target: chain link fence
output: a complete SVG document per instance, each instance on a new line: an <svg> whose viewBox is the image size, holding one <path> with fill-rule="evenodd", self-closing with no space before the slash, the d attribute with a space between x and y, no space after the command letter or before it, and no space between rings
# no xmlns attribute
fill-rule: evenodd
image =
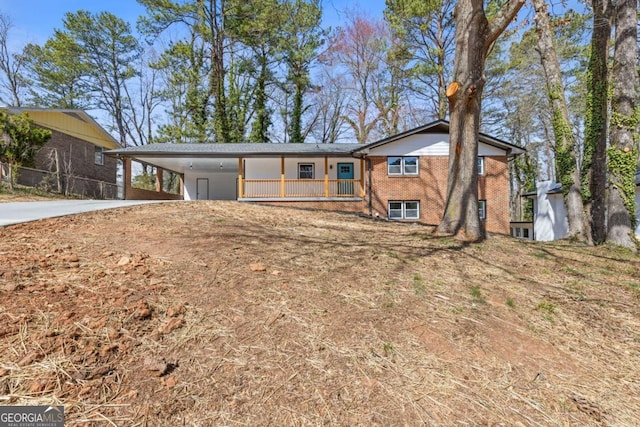
<svg viewBox="0 0 640 427"><path fill-rule="evenodd" d="M57 174L54 172L43 170L24 167L19 167L17 171L17 184L41 189L45 191L69 195L77 195L88 198L99 199L118 199L118 188L117 184L65 174ZM0 174L3 180L8 180L9 172L9 165L0 163L2 170Z"/></svg>

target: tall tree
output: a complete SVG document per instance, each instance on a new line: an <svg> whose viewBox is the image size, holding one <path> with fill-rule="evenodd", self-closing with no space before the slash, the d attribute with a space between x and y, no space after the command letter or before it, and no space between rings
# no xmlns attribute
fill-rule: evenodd
<svg viewBox="0 0 640 427"><path fill-rule="evenodd" d="M450 78L453 64L451 60L453 56L455 27L453 19L454 0L423 1L419 0L386 0L385 16L397 38L401 40L411 58L408 71L413 80L410 84L414 97L423 99L430 104L429 114L440 119L446 118L448 111L447 98L445 93L447 82Z"/></svg>
<svg viewBox="0 0 640 427"><path fill-rule="evenodd" d="M137 74L134 65L140 54L140 49L137 39L132 35L130 25L121 19L110 13L104 12L93 14L87 11L81 10L74 13L67 13L63 21L64 27L64 32L80 49L80 55L77 60L85 64L87 70L86 81L88 90L95 96L96 107L108 112L113 120L113 126L118 134L121 145L127 146L127 134L125 122L126 94L126 84Z"/></svg>
<svg viewBox="0 0 640 427"><path fill-rule="evenodd" d="M9 188L13 189L14 182L17 178L14 173L18 166L25 165L30 165L38 149L44 145L51 137L51 130L37 128L26 112L19 114L9 114L4 110L0 110L0 160L9 164Z"/></svg>
<svg viewBox="0 0 640 427"><path fill-rule="evenodd" d="M438 227L438 232L452 234L465 241L477 241L483 238L485 232L481 227L478 210L478 188L477 167L478 145L482 94L485 82L484 68L487 56L493 44L515 17L525 0L509 0L500 8L495 16L489 21L485 13L483 0L458 0L454 10L454 16L456 24L455 41L454 81L447 89L450 113L450 142L447 193L443 218Z"/></svg>
<svg viewBox="0 0 640 427"><path fill-rule="evenodd" d="M634 248L636 243L634 234L635 218L635 174L638 162L638 133L640 129L640 109L638 105L639 87L637 64L638 58L637 27L638 23L637 0L617 0L615 7L615 41L614 62L612 71L613 91L611 129L611 146L608 151L609 192L608 209L608 224L607 241L623 246Z"/></svg>
<svg viewBox="0 0 640 427"><path fill-rule="evenodd" d="M316 142L321 143L336 143L346 132L346 122L344 118L347 96L345 88L346 84L344 80L339 76L334 76L326 72L317 77L317 85L312 94L310 111L312 115L312 128L311 133Z"/></svg>
<svg viewBox="0 0 640 427"><path fill-rule="evenodd" d="M35 105L44 107L78 109L89 109L93 107L86 79L90 69L90 65L83 61L78 60L82 57L82 49L69 34L59 30L55 30L54 35L41 46L34 44L27 45L24 50L24 55L26 59L26 68L32 82L31 95L31 102Z"/></svg>
<svg viewBox="0 0 640 427"><path fill-rule="evenodd" d="M155 111L161 104L163 97L159 88L160 72L155 68L148 65L155 60L155 53L151 48L145 55L141 55L137 62L137 84L124 86L125 96L124 100L128 103L124 109L125 118L124 122L126 131L130 141L136 145L146 145L154 142L155 128Z"/></svg>
<svg viewBox="0 0 640 427"><path fill-rule="evenodd" d="M153 40L157 40L163 33L171 30L186 34L182 39L173 40L163 54L163 61L156 65L168 71L169 83L180 84L178 88L170 86L170 90L179 89L173 94L184 98L188 105L182 110L177 103L173 104L181 113L179 117L172 117L173 124L190 128L167 128L169 135L178 134L190 141L204 142L210 139L220 142L229 142L231 138L231 127L229 122L227 88L227 63L232 45L227 31L228 4L226 0L197 0L183 1L161 0L137 0L146 8L147 14L139 19L139 29ZM177 61L178 67L173 67L173 61Z"/></svg>
<svg viewBox="0 0 640 427"><path fill-rule="evenodd" d="M585 139L582 166L582 190L584 199L590 202L591 227L594 243L601 243L605 240L606 232L605 220L606 202L606 151L608 135L609 77L609 46L613 5L611 0L592 0L593 20L587 81L587 107L585 117Z"/></svg>
<svg viewBox="0 0 640 427"><path fill-rule="evenodd" d="M284 27L282 45L282 53L287 69L287 86L292 95L292 106L289 116L289 142L299 143L304 142L306 134L311 129L303 130L303 116L307 108L304 104L304 97L311 87L310 72L311 65L318 56L318 50L325 42L325 32L320 26L322 15L321 1L317 0L286 0L284 4L286 25Z"/></svg>
<svg viewBox="0 0 640 427"><path fill-rule="evenodd" d="M12 23L9 16L0 13L0 73L0 101L7 105L19 107L23 104L23 93L27 85L22 73L26 56L10 51L9 44L9 33L12 27Z"/></svg>
<svg viewBox="0 0 640 427"><path fill-rule="evenodd" d="M212 105L207 76L209 71L205 56L205 49L203 44L195 34L191 34L188 39L169 43L158 59L152 62L150 66L158 71L163 84L161 94L168 106L168 117L165 123L159 126L157 142L192 143L204 142L210 139L215 140L215 131L210 121L210 112Z"/></svg>
<svg viewBox="0 0 640 427"><path fill-rule="evenodd" d="M381 117L379 109L375 106L376 83L380 82L379 76L385 64L384 52L388 44L388 34L382 21L376 21L364 16L351 16L348 25L341 29L332 37L328 51L324 59L326 63L334 66L344 76L350 95L350 99L346 108L345 120L352 129L358 143L368 142Z"/></svg>
<svg viewBox="0 0 640 427"><path fill-rule="evenodd" d="M413 124L405 115L411 102L409 98L408 88L412 79L408 64L411 58L404 45L395 35L387 30L386 37L386 47L382 56L383 66L373 76L373 87L372 100L377 110L379 118L377 126L379 136L384 137L394 135L408 128L408 123Z"/></svg>
<svg viewBox="0 0 640 427"><path fill-rule="evenodd" d="M554 155L557 179L562 185L564 198L568 214L569 232L572 237L580 241L591 241L591 235L588 221L584 211L581 187L581 174L578 165L578 158L576 142L569 115L560 65L554 45L550 20L545 0L531 0L535 10L535 23L538 35L537 42L537 47L545 77L547 92L551 109L553 131L555 136L555 146Z"/></svg>
<svg viewBox="0 0 640 427"><path fill-rule="evenodd" d="M273 111L269 103L269 96L270 88L276 83L276 77L272 69L277 68L278 62L277 53L279 52L286 11L282 3L277 0L253 0L251 1L238 1L233 3L228 24L230 34L246 45L251 53L250 57L244 60L244 66L250 73L255 82L253 89L247 88L251 93L246 98L253 98L252 111L245 115L245 120L253 117L249 141L254 142L269 142L269 129L272 124L272 117Z"/></svg>

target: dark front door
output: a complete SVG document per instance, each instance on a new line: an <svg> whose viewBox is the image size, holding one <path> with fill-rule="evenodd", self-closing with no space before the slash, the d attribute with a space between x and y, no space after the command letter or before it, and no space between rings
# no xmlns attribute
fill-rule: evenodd
<svg viewBox="0 0 640 427"><path fill-rule="evenodd" d="M354 195L354 187L353 183L354 175L354 163L337 163L338 190L338 195Z"/></svg>

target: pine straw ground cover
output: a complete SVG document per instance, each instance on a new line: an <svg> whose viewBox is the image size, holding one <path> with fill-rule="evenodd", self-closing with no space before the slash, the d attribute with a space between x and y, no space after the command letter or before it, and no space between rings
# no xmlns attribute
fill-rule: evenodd
<svg viewBox="0 0 640 427"><path fill-rule="evenodd" d="M64 404L68 426L368 425L500 426L637 425L640 418L640 257L609 247L587 248L566 242L543 244L496 236L478 245L462 245L452 239L431 237L429 227L369 220L351 215L259 206L229 202L185 202L123 208L0 228L0 405Z"/></svg>

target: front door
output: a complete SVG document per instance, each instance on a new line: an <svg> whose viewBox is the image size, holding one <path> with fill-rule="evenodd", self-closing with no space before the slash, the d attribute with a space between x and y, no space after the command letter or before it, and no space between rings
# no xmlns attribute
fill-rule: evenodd
<svg viewBox="0 0 640 427"><path fill-rule="evenodd" d="M196 199L199 200L208 200L209 198L209 182L208 178L197 178L196 183L197 183L196 194Z"/></svg>
<svg viewBox="0 0 640 427"><path fill-rule="evenodd" d="M354 175L354 163L337 163L338 190L338 195L354 195L354 187L353 183Z"/></svg>

